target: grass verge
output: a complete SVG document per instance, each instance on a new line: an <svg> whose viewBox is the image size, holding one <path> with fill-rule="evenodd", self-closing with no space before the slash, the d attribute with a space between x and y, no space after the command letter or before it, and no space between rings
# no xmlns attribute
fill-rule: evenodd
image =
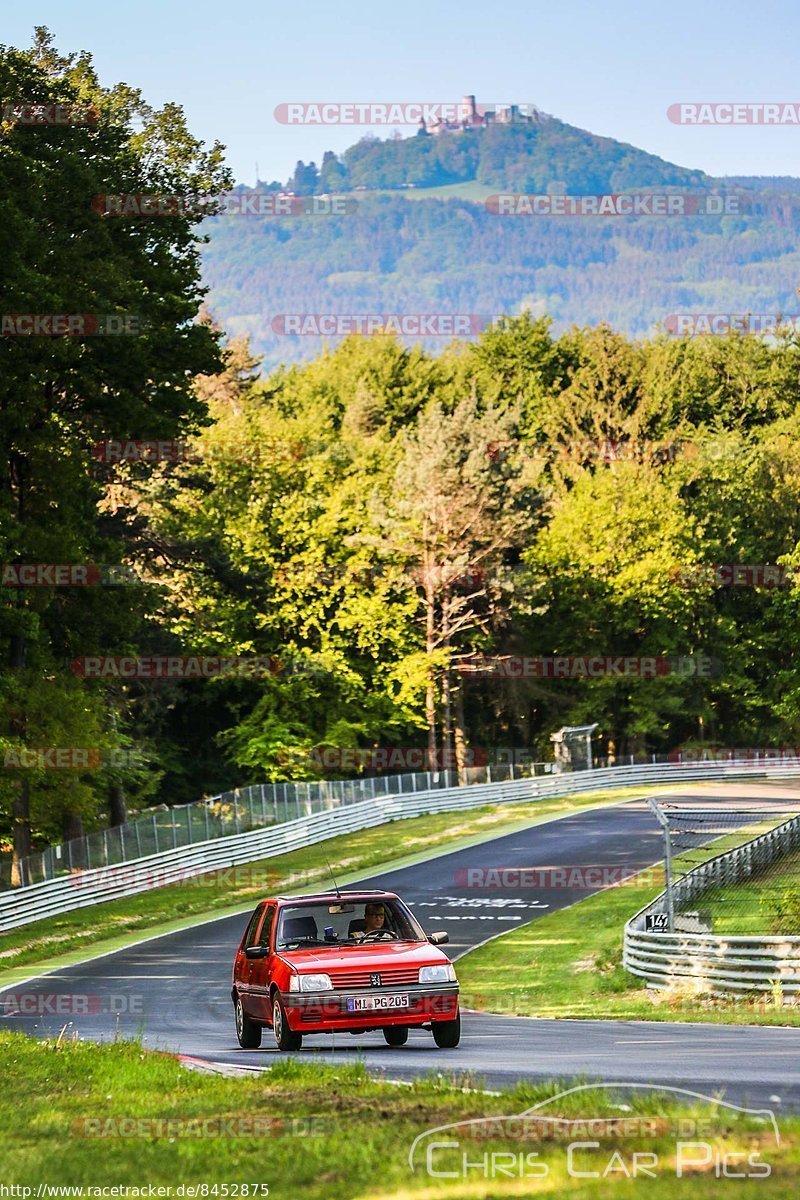
<svg viewBox="0 0 800 1200"><path fill-rule="evenodd" d="M90 1187L144 1188L169 1187L174 1197L205 1185L196 1195L261 1198L268 1187L270 1200L396 1200L407 1197L465 1200L569 1194L577 1200L608 1195L610 1181L624 1181L624 1194L641 1193L652 1200L684 1194L688 1185L696 1200L742 1189L742 1179L720 1178L720 1162L757 1179L759 1197L784 1199L800 1190L800 1117L780 1117L778 1143L770 1120L664 1092L640 1091L623 1095L599 1088L558 1097L570 1084L524 1084L504 1093L480 1093L439 1073L402 1087L369 1077L361 1065L334 1068L287 1058L257 1077L233 1078L189 1072L172 1055L144 1053L135 1041L95 1046L78 1042L37 1042L20 1035L0 1032L2 1184L37 1190L39 1185L76 1188L91 1197ZM492 1122L439 1134L418 1146L412 1170L408 1154L416 1138L445 1124L489 1118ZM551 1121L500 1122L549 1100L538 1112ZM432 1141L457 1141L458 1146L431 1151L432 1176L426 1169L425 1147ZM630 1179L636 1152L647 1155L648 1173ZM569 1172L568 1145L592 1140L590 1148L574 1152ZM576 1178L576 1171L595 1172L596 1178ZM698 1135L709 1150L698 1149Z"/></svg>
<svg viewBox="0 0 800 1200"><path fill-rule="evenodd" d="M728 886L705 893L702 898L703 909L707 912L715 933L735 935L784 934L792 936L800 936L800 851L781 859L759 874L734 886Z"/></svg>
<svg viewBox="0 0 800 1200"><path fill-rule="evenodd" d="M625 970L622 964L623 926L628 919L657 896L664 888L663 869L654 868L565 908L518 927L462 956L457 964L464 1006L482 1010L524 1016L569 1019L622 1019L800 1026L800 1004L779 993L751 997L702 995L691 983L664 990L654 990ZM707 850L706 857L714 856L752 836L752 829L726 835ZM691 866L702 859L696 850L691 853ZM705 910L708 901L705 895L698 902Z"/></svg>
<svg viewBox="0 0 800 1200"><path fill-rule="evenodd" d="M97 954L119 949L143 936L171 932L211 917L244 911L262 897L278 891L298 891L331 883L326 858L333 865L340 886L354 881L376 868L396 869L437 852L448 852L580 809L616 803L644 793L642 788L626 788L521 804L504 804L460 812L446 812L401 820L328 840L277 857L199 876L120 900L110 901L23 926L0 935L0 988L10 986L22 978L19 968L34 966L48 970L84 958L88 947Z"/></svg>

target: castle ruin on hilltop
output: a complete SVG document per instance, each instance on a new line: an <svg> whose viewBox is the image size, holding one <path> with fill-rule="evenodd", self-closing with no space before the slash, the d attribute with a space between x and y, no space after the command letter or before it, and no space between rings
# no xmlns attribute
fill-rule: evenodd
<svg viewBox="0 0 800 1200"><path fill-rule="evenodd" d="M460 102L456 119L438 119L427 122L424 117L420 120L419 135L426 136L435 136L445 132L463 132L490 127L496 125L535 125L541 123L544 115L532 105L521 106L517 104L501 105L495 107L477 106L475 95L465 95Z"/></svg>

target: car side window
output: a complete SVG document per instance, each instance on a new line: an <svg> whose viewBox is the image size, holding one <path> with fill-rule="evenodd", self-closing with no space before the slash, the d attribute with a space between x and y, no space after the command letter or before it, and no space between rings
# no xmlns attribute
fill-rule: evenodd
<svg viewBox="0 0 800 1200"><path fill-rule="evenodd" d="M245 938L245 948L249 947L255 944L255 938L258 927L263 911L261 907L258 907L251 918L250 922L248 926Z"/></svg>
<svg viewBox="0 0 800 1200"><path fill-rule="evenodd" d="M258 935L257 945L269 948L271 932L275 918L276 909L274 905L270 905L267 909L259 936Z"/></svg>

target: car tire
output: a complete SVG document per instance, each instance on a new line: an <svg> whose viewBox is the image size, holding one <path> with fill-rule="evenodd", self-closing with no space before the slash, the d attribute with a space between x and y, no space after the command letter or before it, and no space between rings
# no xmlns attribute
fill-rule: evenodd
<svg viewBox="0 0 800 1200"><path fill-rule="evenodd" d="M256 1049L260 1047L262 1036L262 1027L251 1020L244 1011L241 999L238 994L234 1002L237 1038L241 1049Z"/></svg>
<svg viewBox="0 0 800 1200"><path fill-rule="evenodd" d="M383 1028L383 1034L386 1042L389 1046L398 1047L405 1045L408 1039L409 1032L408 1027L402 1026L387 1026Z"/></svg>
<svg viewBox="0 0 800 1200"><path fill-rule="evenodd" d="M435 1043L440 1048L454 1048L458 1046L460 1039L461 1028L460 1011L454 1020L443 1022L436 1022L432 1024L432 1031Z"/></svg>
<svg viewBox="0 0 800 1200"><path fill-rule="evenodd" d="M299 1050L302 1045L302 1035L294 1032L290 1029L284 1008L280 999L276 994L273 1005L273 1031L277 1050L286 1051Z"/></svg>

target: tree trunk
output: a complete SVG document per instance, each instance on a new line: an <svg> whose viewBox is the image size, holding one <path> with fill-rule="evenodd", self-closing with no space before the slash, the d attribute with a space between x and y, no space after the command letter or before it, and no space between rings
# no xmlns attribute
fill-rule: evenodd
<svg viewBox="0 0 800 1200"><path fill-rule="evenodd" d="M62 820L62 834L64 842L79 839L83 837L83 827L82 818L77 814L70 812L64 812Z"/></svg>
<svg viewBox="0 0 800 1200"><path fill-rule="evenodd" d="M13 849L11 869L11 886L20 886L24 882L21 861L31 854L30 793L30 781L24 778L19 781L18 789L12 800L11 812ZM21 528L26 518L25 461L20 454L12 454L9 464L9 490L16 495L16 515ZM13 632L9 640L9 666L12 671L22 672L26 669L28 654L28 642L24 633ZM12 738L25 738L25 718L21 713L8 723ZM20 590L15 598L16 608L21 609L25 607L24 588Z"/></svg>
<svg viewBox="0 0 800 1200"><path fill-rule="evenodd" d="M465 780L466 742L464 707L464 698L463 685L457 687L455 695L454 736L456 765L459 784L463 784Z"/></svg>
<svg viewBox="0 0 800 1200"><path fill-rule="evenodd" d="M436 771L436 694L434 670L432 660L435 643L435 627L434 594L432 582L427 571L425 574L426 634L426 650L428 657L428 670L427 674L425 706L428 735L428 771Z"/></svg>
<svg viewBox="0 0 800 1200"><path fill-rule="evenodd" d="M127 823L128 818L126 801L124 789L120 783L115 783L110 786L109 799L110 823L112 827L122 825Z"/></svg>
<svg viewBox="0 0 800 1200"><path fill-rule="evenodd" d="M445 668L443 679L443 694L444 708L442 750L442 766L445 771L451 771L453 766L451 699L450 671L449 666Z"/></svg>
<svg viewBox="0 0 800 1200"><path fill-rule="evenodd" d="M29 782L26 778L19 781L18 790L12 801L11 815L12 823L13 851L11 869L11 886L21 886L24 881L21 860L29 857L31 851L30 804L30 793Z"/></svg>

